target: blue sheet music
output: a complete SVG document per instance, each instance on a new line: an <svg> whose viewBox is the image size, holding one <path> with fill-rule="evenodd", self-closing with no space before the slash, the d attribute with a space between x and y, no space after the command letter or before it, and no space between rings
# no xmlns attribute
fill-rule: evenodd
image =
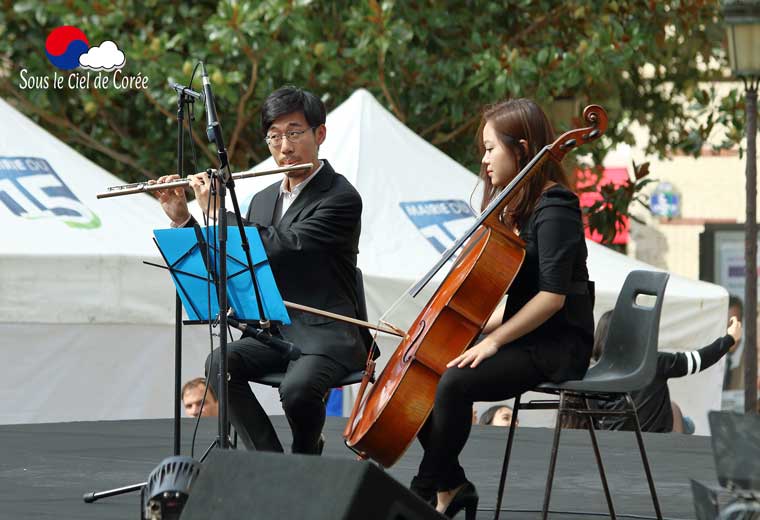
<svg viewBox="0 0 760 520"><path fill-rule="evenodd" d="M201 228L203 243L200 245L194 228L160 229L154 230L155 239L168 266L186 312L190 320L214 320L218 315L219 305L215 287L207 283L207 279L217 277L220 263L216 227ZM227 250L227 294L229 306L233 309L238 320L260 320L252 281L249 273L238 227L228 227ZM257 230L253 227L246 227L245 231L250 247L254 270L262 300L262 305L266 319L289 325L290 319L276 284ZM211 278L206 265L205 255L208 254L208 262L213 268ZM206 253L205 242L211 245Z"/></svg>

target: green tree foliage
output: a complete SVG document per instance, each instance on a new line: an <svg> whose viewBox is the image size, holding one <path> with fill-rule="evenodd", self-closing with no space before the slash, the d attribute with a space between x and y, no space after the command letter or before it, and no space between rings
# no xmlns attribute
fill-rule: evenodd
<svg viewBox="0 0 760 520"><path fill-rule="evenodd" d="M369 90L405 124L458 161L475 170L479 161L472 143L482 105L510 96L528 96L549 108L553 99L570 96L606 107L611 125L601 143L589 147L592 164L599 164L607 150L619 142L633 143L629 125L636 121L651 131L646 151L667 154L679 149L698 154L719 115L706 122L694 120L686 110L690 101L703 103L710 95L698 83L708 73L698 65L721 55L722 25L717 0L626 0L595 2L584 0L432 1L326 1L290 0L173 2L118 0L111 2L5 0L0 20L0 94L50 131L114 173L130 181L156 176L174 170L176 95L165 86L168 79L187 84L195 63L202 58L209 68L233 168L244 169L268 156L257 115L265 95L285 83L298 84L321 94L330 110L361 86ZM149 89L19 89L20 69L37 76L52 75L55 69L44 55L45 38L54 27L71 24L83 30L93 44L112 38L128 56L124 74L148 76ZM194 131L201 168L215 164L213 149L207 146L200 121ZM735 119L723 117L720 122L732 128Z"/></svg>
<svg viewBox="0 0 760 520"><path fill-rule="evenodd" d="M649 173L649 162L638 166L634 161L632 165L634 175L619 186L615 186L612 182L591 187L590 191L596 191L602 196L587 209L588 217L588 227L602 234L602 243L612 244L617 232L624 229L629 218L642 224L646 223L630 212L631 205L640 205L649 210L648 200L640 191L647 185L656 181L646 178ZM625 246L615 246L614 249L624 252Z"/></svg>

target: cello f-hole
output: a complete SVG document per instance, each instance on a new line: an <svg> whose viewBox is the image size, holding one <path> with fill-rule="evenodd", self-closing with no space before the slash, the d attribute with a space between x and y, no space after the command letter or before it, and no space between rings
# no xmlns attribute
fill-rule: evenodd
<svg viewBox="0 0 760 520"><path fill-rule="evenodd" d="M411 357L410 353L416 342L419 337L425 329L426 325L425 320L421 320L417 329L417 330L412 338L409 343L409 345L404 353L403 362L406 363L410 361Z"/></svg>

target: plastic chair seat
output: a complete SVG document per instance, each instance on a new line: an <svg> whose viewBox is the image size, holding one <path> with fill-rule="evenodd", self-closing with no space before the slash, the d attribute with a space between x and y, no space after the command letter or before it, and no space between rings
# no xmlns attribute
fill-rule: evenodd
<svg viewBox="0 0 760 520"><path fill-rule="evenodd" d="M360 320L367 321L367 315L366 302L363 281L363 276L360 269L356 267L355 278L357 293L357 304L358 302L357 316ZM276 388L280 386L285 375L284 372L265 374L264 376L251 380L251 382L265 385ZM350 373L332 387L335 388L360 383L364 375L364 369ZM374 373L370 375L370 382L375 382ZM372 341L371 349L378 349L377 345Z"/></svg>
<svg viewBox="0 0 760 520"><path fill-rule="evenodd" d="M357 302L358 306L357 313L357 317L363 321L367 321L367 314L365 294L363 284L363 276L360 269L356 267L356 278ZM280 386L285 376L285 372L275 372L251 380L251 382L277 388ZM337 388L354 384L361 382L365 374L365 370L358 370L350 373L330 388ZM372 341L370 348L373 353L378 347L376 343ZM375 379L373 372L368 380L374 383ZM324 398L325 402L329 394L329 389ZM237 433L235 433L235 444L236 446Z"/></svg>
<svg viewBox="0 0 760 520"><path fill-rule="evenodd" d="M265 375L259 378L251 380L252 382L267 385L271 387L279 387L285 375L285 373L278 372ZM364 370L352 372L335 384L336 387L347 386L353 384L360 383L364 375ZM369 380L374 383L374 375Z"/></svg>
<svg viewBox="0 0 760 520"><path fill-rule="evenodd" d="M600 393L621 394L641 389L651 381L651 376L648 380L646 374L618 368L608 369L597 364L589 369L584 379L567 381L560 383L544 383L537 386L535 390L556 393L563 390L579 393Z"/></svg>

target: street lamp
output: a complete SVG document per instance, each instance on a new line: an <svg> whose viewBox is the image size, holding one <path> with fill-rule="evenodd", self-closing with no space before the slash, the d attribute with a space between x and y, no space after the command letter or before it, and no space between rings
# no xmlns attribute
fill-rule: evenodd
<svg viewBox="0 0 760 520"><path fill-rule="evenodd" d="M742 79L745 87L745 110L747 139L746 182L745 261L745 368L744 372L745 392L745 413L756 412L757 392L757 241L758 234L756 210L757 186L756 151L758 82L760 78L760 0L735 0L723 2L723 12L726 24L729 59L733 75Z"/></svg>

